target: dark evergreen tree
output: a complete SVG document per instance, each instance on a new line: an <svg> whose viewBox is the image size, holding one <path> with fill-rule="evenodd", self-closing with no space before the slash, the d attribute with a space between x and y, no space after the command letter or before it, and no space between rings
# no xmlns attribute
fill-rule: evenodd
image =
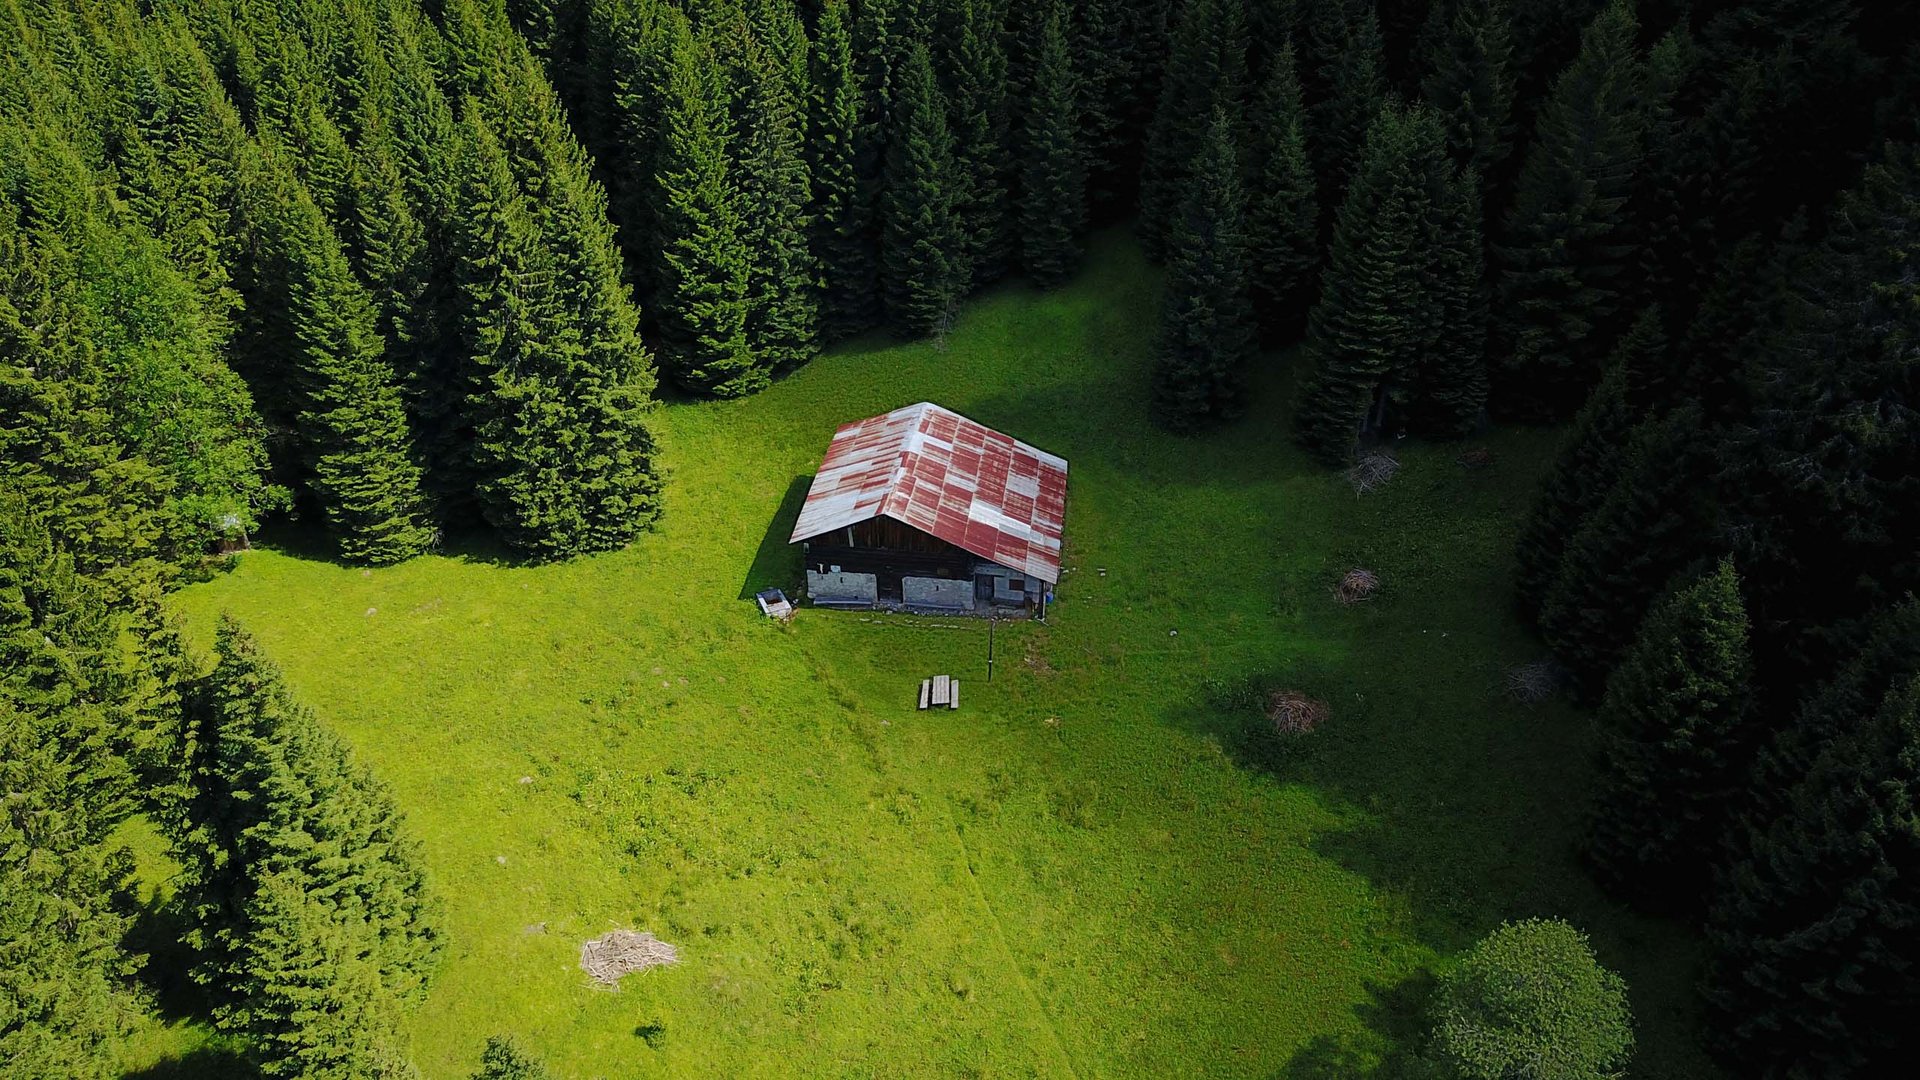
<svg viewBox="0 0 1920 1080"><path fill-rule="evenodd" d="M1751 671L1746 614L1732 560L1724 559L1706 573L1683 578L1650 611L1608 682L1598 718L1604 737L1602 769L1586 845L1587 858L1609 891L1655 909L1691 913L1703 902L1727 827L1739 800L1755 742L1746 708Z"/></svg>
<svg viewBox="0 0 1920 1080"><path fill-rule="evenodd" d="M1770 742L1759 753L1742 809L1747 821L1765 823L1782 811L1786 793L1810 771L1822 750L1868 725L1882 699L1901 682L1920 675L1920 601L1910 598L1876 613L1858 631L1841 635L1828 649L1846 657L1838 671L1800 699L1796 709L1774 711L1779 724Z"/></svg>
<svg viewBox="0 0 1920 1080"><path fill-rule="evenodd" d="M1429 109L1388 104L1368 129L1366 152L1340 206L1331 253L1308 324L1306 351L1314 366L1296 407L1295 438L1322 462L1336 465L1348 459L1365 427L1380 426L1388 401L1406 397L1442 316L1433 286L1433 251L1428 238L1435 174L1444 175L1444 136Z"/></svg>
<svg viewBox="0 0 1920 1080"><path fill-rule="evenodd" d="M1022 268L1038 284L1049 286L1065 280L1078 267L1082 252L1082 232L1087 218L1087 177L1079 135L1075 75L1066 35L1065 14L1060 3L1053 3L1045 16L1039 44L1033 60L1028 99L1023 110L1020 137L1022 163L1017 211Z"/></svg>
<svg viewBox="0 0 1920 1080"><path fill-rule="evenodd" d="M1167 55L1169 0L1089 0L1067 6L1070 18L1070 37L1082 107L1081 140L1088 158L1091 199L1101 213L1131 213L1143 155L1143 142L1155 109ZM1030 99L1034 90L1023 80L1015 79ZM1018 4L1015 17L1028 6Z"/></svg>
<svg viewBox="0 0 1920 1080"><path fill-rule="evenodd" d="M1454 0L1432 4L1432 24L1427 33L1429 47L1421 85L1424 99L1444 117L1449 146L1456 160L1484 177L1503 164L1512 145L1514 80L1511 14L1507 0Z"/></svg>
<svg viewBox="0 0 1920 1080"><path fill-rule="evenodd" d="M968 242L955 203L958 187L952 137L946 123L946 109L926 47L917 44L909 53L898 78L895 125L888 142L882 266L889 321L898 335L909 336L944 333L951 325L972 274L967 262Z"/></svg>
<svg viewBox="0 0 1920 1080"><path fill-rule="evenodd" d="M879 322L876 251L872 206L863 196L857 167L863 94L852 52L852 17L846 0L827 0L818 18L813 49L808 117L812 194L813 252L819 265L822 284L820 316L822 335L829 340L841 339L873 327Z"/></svg>
<svg viewBox="0 0 1920 1080"><path fill-rule="evenodd" d="M1245 232L1245 200L1235 153L1233 129L1224 111L1216 108L1177 214L1167 233L1168 264L1153 372L1153 408L1159 423L1174 431L1191 431L1238 416L1245 407L1247 369L1256 351L1257 327L1251 306Z"/></svg>
<svg viewBox="0 0 1920 1080"><path fill-rule="evenodd" d="M1252 292L1263 338L1270 343L1286 343L1301 331L1314 294L1314 274L1319 265L1318 210L1313 169L1308 153L1306 116L1291 39L1276 49L1254 102L1251 124L1253 140L1248 216L1248 249Z"/></svg>
<svg viewBox="0 0 1920 1080"><path fill-rule="evenodd" d="M808 244L808 209L812 199L798 102L792 96L792 73L781 66L776 55L751 41L746 51L750 66L740 167L740 205L753 211L743 215L743 237L749 253L747 335L762 368L772 371L790 370L810 360L817 348L818 272Z"/></svg>
<svg viewBox="0 0 1920 1080"><path fill-rule="evenodd" d="M310 485L321 505L341 554L351 560L380 564L400 561L426 550L436 538L427 520L422 479L397 374L388 366L372 300L354 278L333 231L301 188L288 188L284 195L279 241L285 245L286 285L300 401L298 417L303 455L311 475Z"/></svg>
<svg viewBox="0 0 1920 1080"><path fill-rule="evenodd" d="M859 120L854 139L854 164L860 207L852 219L865 227L866 275L848 278L844 287L869 298L870 326L890 320L883 257L890 143L898 135L895 113L896 84L912 41L896 32L902 0L858 0L854 7L851 56L859 96Z"/></svg>
<svg viewBox="0 0 1920 1080"><path fill-rule="evenodd" d="M671 377L689 389L721 396L740 396L765 386L767 375L752 354L747 337L750 254L744 237L745 225L726 149L731 129L721 77L709 51L684 19L675 19L671 30L670 63L665 86L653 216L657 231L654 309L664 363Z"/></svg>
<svg viewBox="0 0 1920 1080"><path fill-rule="evenodd" d="M1386 101L1388 92L1380 26L1372 0L1318 0L1309 11L1310 49L1319 66L1319 95L1311 103L1313 124L1310 145L1314 152L1322 211L1327 214L1339 206L1360 163L1373 120Z"/></svg>
<svg viewBox="0 0 1920 1080"><path fill-rule="evenodd" d="M271 871L259 880L245 901L244 916L248 927L234 979L235 1005L221 1015L221 1026L244 1037L248 1057L262 1076L275 1080L407 1080L416 1075L400 1049L393 999L382 986L373 931L353 913L330 904L307 876L297 871Z"/></svg>
<svg viewBox="0 0 1920 1080"><path fill-rule="evenodd" d="M1728 459L1739 463L1729 486L1740 494L1736 529L1757 624L1782 628L1765 643L1761 669L1770 686L1787 687L1818 679L1838 663L1832 632L1920 589L1920 417L1920 365L1915 364L1912 344L1920 330L1920 307L1911 302L1912 253L1920 242L1920 153L1910 146L1892 146L1833 214L1830 234L1796 284L1787 328L1757 349L1746 384L1757 388L1751 424Z"/></svg>
<svg viewBox="0 0 1920 1080"><path fill-rule="evenodd" d="M1140 186L1140 235L1150 257L1158 258L1171 250L1166 241L1175 218L1182 214L1191 180L1197 169L1207 135L1202 118L1221 110L1237 122L1245 103L1248 80L1246 62L1247 35L1244 0L1195 0L1182 6L1167 63L1165 77L1148 134Z"/></svg>
<svg viewBox="0 0 1920 1080"><path fill-rule="evenodd" d="M119 947L130 922L110 902L132 869L124 852L111 852L101 845L102 824L91 820L92 793L74 783L71 771L56 753L48 722L17 709L0 687L0 790L6 793L0 817L0 1079L39 1080L50 1077L101 1080L121 1075L117 1051L134 1011L125 981L133 962Z"/></svg>
<svg viewBox="0 0 1920 1080"><path fill-rule="evenodd" d="M442 942L436 909L419 866L419 855L388 792L348 756L346 748L295 701L253 638L230 620L222 620L216 642L217 666L191 693L194 796L174 830L185 871L181 896L197 927L189 940L200 952L194 976L216 990L222 1024L263 1039L287 1040L279 1051L262 1046L275 1059L296 1056L298 992L260 1001L266 980L298 977L298 962L280 967L273 950L315 935L317 923L339 932L339 940L315 944L325 962L346 964L355 980L371 975L377 996L397 1002L420 994Z"/></svg>
<svg viewBox="0 0 1920 1080"><path fill-rule="evenodd" d="M1869 723L1830 744L1792 792L1782 813L1756 830L1711 909L1708 934L1714 949L1705 982L1712 1042L1739 1075L1769 1078L1816 1076L1841 1080L1899 1075L1920 1044L1909 1018L1920 997L1920 937L1911 930L1920 905L1920 680L1908 679L1888 693Z"/></svg>
<svg viewBox="0 0 1920 1080"><path fill-rule="evenodd" d="M1014 252L1013 209L1010 193L1013 184L1012 125L1003 0L949 0L950 25L944 30L951 40L945 65L951 128L955 146L955 211L967 243L966 253L975 286L994 282L1006 274ZM1077 116L1070 142L1078 153Z"/></svg>
<svg viewBox="0 0 1920 1080"><path fill-rule="evenodd" d="M1624 279L1635 261L1628 237L1626 205L1641 150L1644 65L1636 43L1637 26L1629 0L1612 0L1584 33L1579 58L1556 82L1521 170L1500 253L1495 352L1502 364L1492 391L1499 412L1523 420L1548 420L1570 415L1597 380L1602 362L1618 331Z"/></svg>
<svg viewBox="0 0 1920 1080"><path fill-rule="evenodd" d="M1471 432L1481 420L1488 392L1486 338L1488 314L1485 293L1481 203L1477 175L1468 169L1441 169L1446 175L1429 178L1429 189L1433 192L1426 227L1429 263L1429 294L1437 317L1421 362L1415 372L1408 409L1410 427L1427 435L1458 438Z"/></svg>
<svg viewBox="0 0 1920 1080"><path fill-rule="evenodd" d="M1594 698L1624 651L1652 600L1679 569L1710 551L1717 510L1712 500L1702 497L1702 479L1711 476L1711 459L1716 433L1706 430L1698 410L1689 406L1641 425L1632 436L1618 480L1585 518L1568 542L1558 575L1543 599L1539 621L1542 634L1570 675L1577 694Z"/></svg>
<svg viewBox="0 0 1920 1080"><path fill-rule="evenodd" d="M1516 596L1524 614L1537 618L1543 598L1560 574L1567 547L1589 514L1603 501L1625 468L1627 443L1646 410L1638 389L1665 370L1666 350L1658 309L1649 308L1620 342L1600 383L1578 413L1560 445L1553 464L1521 530L1517 548Z"/></svg>

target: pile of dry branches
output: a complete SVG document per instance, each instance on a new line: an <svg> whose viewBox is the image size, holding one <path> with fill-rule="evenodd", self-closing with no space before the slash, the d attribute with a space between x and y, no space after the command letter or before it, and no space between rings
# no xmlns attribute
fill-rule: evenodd
<svg viewBox="0 0 1920 1080"><path fill-rule="evenodd" d="M1347 475L1348 480L1357 495L1363 495L1387 483L1399 471L1400 463L1390 452L1383 450L1373 450L1359 457L1349 469Z"/></svg>
<svg viewBox="0 0 1920 1080"><path fill-rule="evenodd" d="M1359 567L1347 572L1333 588L1334 595L1340 603L1349 605L1370 599L1378 589L1380 584L1378 577L1371 571Z"/></svg>
<svg viewBox="0 0 1920 1080"><path fill-rule="evenodd" d="M1266 714L1278 734L1303 734L1313 731L1327 719L1329 712L1328 703L1310 697L1298 691L1282 689L1273 691L1269 696Z"/></svg>
<svg viewBox="0 0 1920 1080"><path fill-rule="evenodd" d="M1496 459L1494 453L1489 448L1482 446L1466 450L1458 456L1457 461L1463 466L1470 469L1484 468L1493 464Z"/></svg>
<svg viewBox="0 0 1920 1080"><path fill-rule="evenodd" d="M1562 678L1562 670L1558 664L1550 659L1509 666L1504 673L1507 693L1516 700L1528 704L1536 704L1545 701L1557 692Z"/></svg>
<svg viewBox="0 0 1920 1080"><path fill-rule="evenodd" d="M584 943L581 950L580 967L598 982L609 987L615 986L623 975L653 967L677 963L679 958L675 946L657 939L651 933L626 930L615 930Z"/></svg>

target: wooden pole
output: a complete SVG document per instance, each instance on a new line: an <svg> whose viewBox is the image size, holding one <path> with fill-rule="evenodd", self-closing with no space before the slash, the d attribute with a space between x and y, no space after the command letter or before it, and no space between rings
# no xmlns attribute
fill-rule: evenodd
<svg viewBox="0 0 1920 1080"><path fill-rule="evenodd" d="M987 681L992 682L995 661L994 644L995 637L994 633L996 621L990 613L989 622L989 652L987 660Z"/></svg>

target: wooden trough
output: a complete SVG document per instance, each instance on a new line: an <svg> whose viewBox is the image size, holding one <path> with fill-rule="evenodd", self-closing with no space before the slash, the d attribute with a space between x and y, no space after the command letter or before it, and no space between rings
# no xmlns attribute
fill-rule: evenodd
<svg viewBox="0 0 1920 1080"><path fill-rule="evenodd" d="M921 681L917 709L924 710L941 707L955 709L959 708L959 681L946 675L937 675Z"/></svg>

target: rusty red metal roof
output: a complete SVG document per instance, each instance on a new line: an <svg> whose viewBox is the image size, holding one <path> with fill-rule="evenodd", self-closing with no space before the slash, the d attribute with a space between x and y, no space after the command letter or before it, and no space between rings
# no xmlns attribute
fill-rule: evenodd
<svg viewBox="0 0 1920 1080"><path fill-rule="evenodd" d="M1067 471L1066 461L928 401L842 426L835 433L795 525L790 542L805 540L884 515L940 538L979 557L1055 584L1059 578Z"/></svg>

